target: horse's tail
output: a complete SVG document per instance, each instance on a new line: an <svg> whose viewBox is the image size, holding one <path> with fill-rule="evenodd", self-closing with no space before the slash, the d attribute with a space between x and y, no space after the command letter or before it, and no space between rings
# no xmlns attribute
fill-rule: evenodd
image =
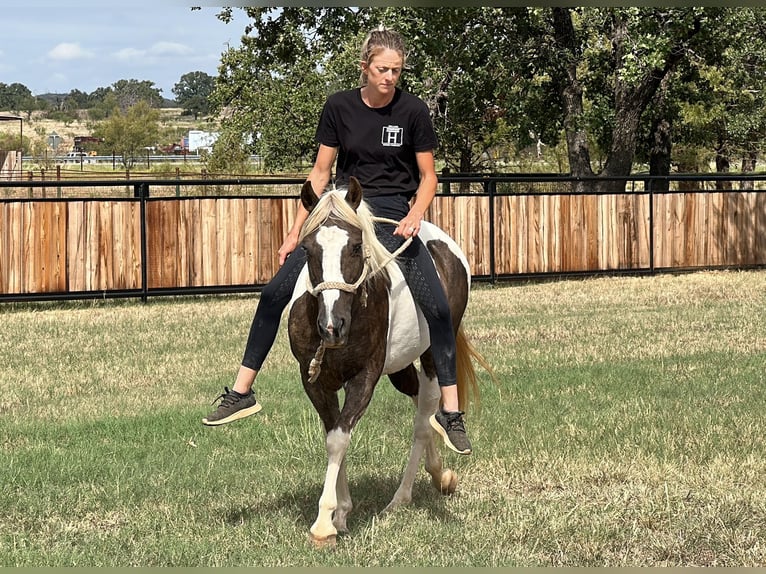
<svg viewBox="0 0 766 574"><path fill-rule="evenodd" d="M466 410L469 404L474 403L479 407L480 401L480 394L474 362L482 366L495 381L495 376L491 367L484 357L477 351L470 341L461 325L458 329L456 336L456 354L458 399L461 410Z"/></svg>

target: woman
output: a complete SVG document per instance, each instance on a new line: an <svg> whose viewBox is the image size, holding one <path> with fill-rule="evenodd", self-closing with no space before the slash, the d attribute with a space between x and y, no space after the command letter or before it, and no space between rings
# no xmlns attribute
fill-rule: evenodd
<svg viewBox="0 0 766 574"><path fill-rule="evenodd" d="M318 195L330 184L333 166L336 162L336 186L347 185L349 176L354 176L361 182L365 199L374 215L399 221L399 225L380 225L378 238L392 252L408 238L415 238L399 259L406 280L428 323L434 360L442 397L440 410L431 418L432 427L440 433L448 447L461 454L471 454L471 449L458 403L455 341L449 307L433 263L424 245L417 237L422 220L436 193L437 183L433 154L437 141L426 105L419 99L396 88L404 66L405 52L402 38L394 31L379 29L369 34L362 47L360 88L336 93L329 97L322 112L316 134L319 147L316 159L308 178ZM305 253L298 243L299 232L309 213L301 205L294 224L279 251L280 270L263 290L250 331L243 359L232 390L225 388L218 408L202 421L207 425L221 425L258 412L261 408L252 391L252 385L275 339L283 310L289 301L299 274L305 262Z"/></svg>

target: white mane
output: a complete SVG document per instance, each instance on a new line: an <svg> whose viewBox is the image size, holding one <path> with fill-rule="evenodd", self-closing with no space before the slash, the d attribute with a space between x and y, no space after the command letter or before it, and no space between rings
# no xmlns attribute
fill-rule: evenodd
<svg viewBox="0 0 766 574"><path fill-rule="evenodd" d="M389 252L378 240L375 233L375 224L374 217L366 204L363 200L355 212L345 199L346 188L335 188L326 191L321 195L319 201L310 213L301 230L299 241L301 241L308 235L325 223L332 214L362 230L363 242L370 256L369 261L371 274L383 273L387 276L385 265L391 261Z"/></svg>

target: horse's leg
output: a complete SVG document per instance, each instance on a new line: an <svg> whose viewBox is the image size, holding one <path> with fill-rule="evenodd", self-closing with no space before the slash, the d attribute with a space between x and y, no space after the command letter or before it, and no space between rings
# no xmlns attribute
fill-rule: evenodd
<svg viewBox="0 0 766 574"><path fill-rule="evenodd" d="M393 498L383 512L388 512L401 505L410 503L412 498L412 490L422 457L425 451L425 468L432 478L433 485L443 493L452 495L457 484L457 477L450 469L443 469L441 456L436 448L432 429L428 421L429 417L435 412L439 405L440 393L435 373L432 368L424 370L417 370L411 365L406 369L395 375L399 377L406 376L415 377L418 382L419 390L418 395L413 398L416 408L413 425L413 441L408 462L400 484ZM403 383L398 380L397 389Z"/></svg>
<svg viewBox="0 0 766 574"><path fill-rule="evenodd" d="M344 456L350 440L350 435L339 430L337 424L340 417L340 408L337 394L330 390L325 389L318 383L308 383L308 374L303 372L304 388L307 394L324 425L326 449L328 460L323 488L318 504L319 508L317 517L310 530L312 539L316 545L334 544L337 531L333 523L333 514L338 504L337 500L336 485L340 470L344 465ZM340 481L345 483L345 477Z"/></svg>
<svg viewBox="0 0 766 574"><path fill-rule="evenodd" d="M416 411L413 423L413 440L407 465L399 486L392 499L382 512L389 512L401 505L405 505L411 502L413 485L419 468L419 464L422 457L425 445L421 437L423 431L418 426L419 417ZM388 375L393 385L401 392L410 396L414 403L417 411L422 396L425 389L419 387L419 374L414 365L410 364L405 369Z"/></svg>
<svg viewBox="0 0 766 574"><path fill-rule="evenodd" d="M454 471L443 466L443 461L436 444L436 435L427 419L438 409L441 396L441 392L431 351L427 350L421 357L421 369L419 373L421 388L429 388L427 399L423 399L425 404L419 406L418 417L422 417L420 423L428 426L428 438L426 442L425 459L425 469L431 476L433 485L441 494L450 495L454 493L457 487L458 477Z"/></svg>
<svg viewBox="0 0 766 574"><path fill-rule="evenodd" d="M347 468L345 456L339 470L336 487L337 505L333 517L333 524L338 532L343 533L347 532L347 517L353 509L353 505L348 484L346 469Z"/></svg>
<svg viewBox="0 0 766 574"><path fill-rule="evenodd" d="M338 531L346 530L346 521L352 507L346 472L345 458L350 442L351 432L369 404L376 383L380 375L380 370L371 372L366 371L349 380L345 385L346 393L343 407L332 423L332 428L327 429L326 442L328 462L323 490L319 502L318 515L310 530L313 541L318 545L334 544ZM335 411L337 413L337 396L333 394ZM309 395L314 402L313 390L309 387ZM323 417L326 427L330 420ZM315 406L319 410L318 403L322 401L315 401Z"/></svg>
<svg viewBox="0 0 766 574"><path fill-rule="evenodd" d="M317 517L310 529L312 539L317 545L334 544L336 536L338 531L333 522L333 516L338 506L337 486L339 474L344 463L344 459L350 442L350 432L344 431L339 428L334 428L327 433L326 440L326 445L328 460L323 490L319 500Z"/></svg>

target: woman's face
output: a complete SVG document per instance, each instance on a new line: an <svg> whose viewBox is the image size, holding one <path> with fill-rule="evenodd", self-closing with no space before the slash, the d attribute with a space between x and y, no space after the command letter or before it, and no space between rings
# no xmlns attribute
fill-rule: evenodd
<svg viewBox="0 0 766 574"><path fill-rule="evenodd" d="M373 56L369 64L362 62L362 70L366 74L369 88L378 92L382 95L387 95L394 91L400 77L403 66L403 58L397 51L387 48Z"/></svg>

